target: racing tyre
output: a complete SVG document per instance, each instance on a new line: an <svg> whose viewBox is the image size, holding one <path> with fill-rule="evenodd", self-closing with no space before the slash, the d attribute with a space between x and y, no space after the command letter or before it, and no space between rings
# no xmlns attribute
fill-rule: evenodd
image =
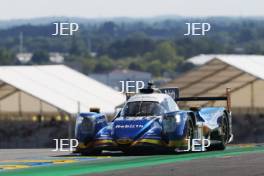
<svg viewBox="0 0 264 176"><path fill-rule="evenodd" d="M194 137L194 124L192 120L190 118L187 123L187 127L186 138L187 139L191 140L189 142L191 143L188 145L192 146L192 142Z"/></svg>
<svg viewBox="0 0 264 176"><path fill-rule="evenodd" d="M217 144L213 144L210 146L210 150L224 150L226 146L225 146L228 140L229 133L228 120L225 114L222 117L220 125L221 130L221 134L219 134L219 142L221 142Z"/></svg>

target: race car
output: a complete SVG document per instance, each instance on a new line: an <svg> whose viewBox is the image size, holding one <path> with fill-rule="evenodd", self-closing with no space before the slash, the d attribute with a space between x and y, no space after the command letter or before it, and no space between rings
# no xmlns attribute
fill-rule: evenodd
<svg viewBox="0 0 264 176"><path fill-rule="evenodd" d="M89 154L100 154L103 150L110 151L137 152L141 151L152 152L156 151L165 152L190 151L203 144L203 139L207 139L206 150L224 150L226 144L233 141L230 104L230 98L229 94L223 97L179 97L179 88L172 88L154 89L150 84L148 88L141 89L140 93L130 96L125 103L122 109L117 114L112 121L108 122L105 114L94 112L80 113L76 120L75 134L76 138L79 142L76 152L86 155ZM227 101L227 108L223 107L210 107L192 108L182 111L176 103L180 101L211 101L223 100Z"/></svg>

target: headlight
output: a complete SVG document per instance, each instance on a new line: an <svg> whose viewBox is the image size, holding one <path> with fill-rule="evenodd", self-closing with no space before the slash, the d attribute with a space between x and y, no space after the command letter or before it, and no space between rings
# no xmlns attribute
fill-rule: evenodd
<svg viewBox="0 0 264 176"><path fill-rule="evenodd" d="M168 116L166 116L163 120L163 129L165 133L170 133L175 131L176 130L176 126L181 122L181 118L180 114L172 114Z"/></svg>
<svg viewBox="0 0 264 176"><path fill-rule="evenodd" d="M78 126L80 127L80 131L83 133L92 133L94 128L94 123L92 119L88 118L84 118L82 121L82 123Z"/></svg>
<svg viewBox="0 0 264 176"><path fill-rule="evenodd" d="M181 122L181 117L178 113L177 115L176 113L175 118L177 124Z"/></svg>
<svg viewBox="0 0 264 176"><path fill-rule="evenodd" d="M78 116L76 119L76 125L80 124L81 122L82 124L83 117L82 116Z"/></svg>
<svg viewBox="0 0 264 176"><path fill-rule="evenodd" d="M175 131L176 126L176 122L174 117L167 117L163 119L163 129L165 133L170 133Z"/></svg>
<svg viewBox="0 0 264 176"><path fill-rule="evenodd" d="M94 127L95 125L94 120L93 118L85 117L78 116L76 120L76 126L75 133L76 137L78 132L79 133L86 135L93 135L94 131Z"/></svg>

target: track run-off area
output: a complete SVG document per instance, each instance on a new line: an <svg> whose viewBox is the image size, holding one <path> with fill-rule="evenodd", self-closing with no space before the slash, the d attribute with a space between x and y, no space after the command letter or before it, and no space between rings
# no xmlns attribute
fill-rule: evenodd
<svg viewBox="0 0 264 176"><path fill-rule="evenodd" d="M222 151L199 152L187 153L181 153L165 155L151 155L131 156L127 156L120 154L115 154L107 153L101 156L81 156L66 154L43 152L45 149L34 149L34 152L30 152L30 149L20 149L17 153L15 149L10 150L6 149L4 150L0 149L0 176L66 176L75 175L104 174L113 172L130 170L134 168L141 169L139 168L155 167L157 168L163 165L185 163L183 162L197 161L207 159L223 158L228 159L233 157L237 157L251 155L253 154L260 157L263 165L264 165L264 145L231 145L233 146L228 146L226 150ZM236 162L240 162L238 158ZM142 173L138 175L145 175Z"/></svg>

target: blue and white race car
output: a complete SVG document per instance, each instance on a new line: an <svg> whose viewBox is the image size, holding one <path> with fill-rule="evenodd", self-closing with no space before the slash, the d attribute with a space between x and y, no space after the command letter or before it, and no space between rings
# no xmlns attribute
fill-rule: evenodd
<svg viewBox="0 0 264 176"><path fill-rule="evenodd" d="M221 150L225 149L225 145L231 141L233 137L232 132L230 105L229 96L223 97L177 97L178 92L178 88L159 89L155 89L150 86L141 90L141 93L131 96L124 105L122 109L111 122L107 122L107 118L104 114L92 112L79 114L76 120L76 126L75 131L76 139L80 142L75 151L84 154L99 154L102 150L106 150L110 151L115 150L126 152L152 151L185 151L195 149L202 145L206 145L207 150ZM192 108L189 110L181 110L178 106L176 102L181 101L203 101L205 100L226 100L229 108L219 107L212 107ZM205 144L202 140L206 140Z"/></svg>

